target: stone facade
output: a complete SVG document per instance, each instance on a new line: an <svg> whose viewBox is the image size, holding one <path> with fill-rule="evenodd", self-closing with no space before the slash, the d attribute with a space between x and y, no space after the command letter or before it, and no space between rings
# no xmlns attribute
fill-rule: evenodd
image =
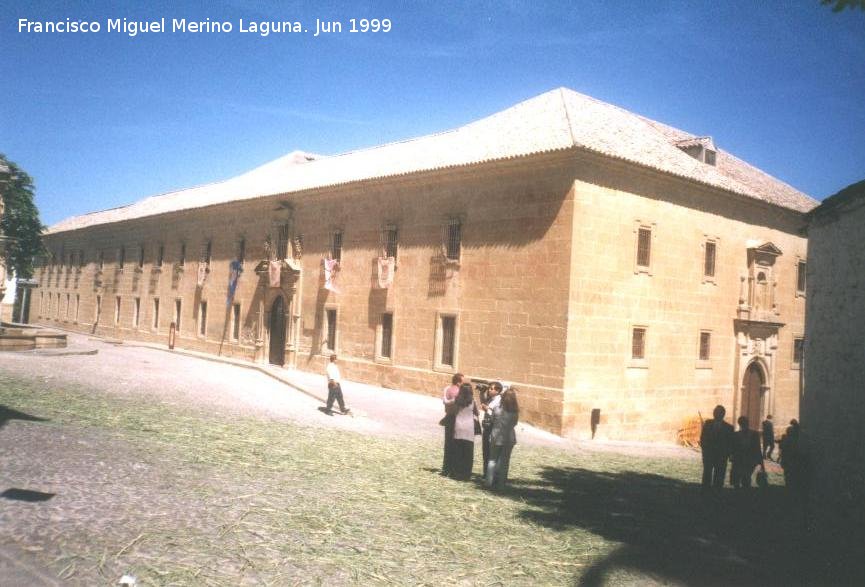
<svg viewBox="0 0 865 587"><path fill-rule="evenodd" d="M847 584L860 584L865 578L865 560L862 555L865 544L865 447L860 429L865 421L865 341L861 335L865 326L865 182L860 182L827 199L811 213L808 229L809 244L808 305L805 352L807 369L802 404L802 429L806 437L812 469L811 502L816 544L826 555L835 579Z"/></svg>
<svg viewBox="0 0 865 587"><path fill-rule="evenodd" d="M798 262L806 257L801 212L577 147L349 183L54 231L45 240L54 257L36 271L41 287L35 291L31 313L40 322L117 338L166 343L179 299L178 346L320 372L329 353L339 353L345 378L437 395L455 370L476 378L510 381L520 389L521 418L559 434L587 437L592 411L599 410L598 437L673 441L684 421L722 402L733 417L743 412L774 413L778 421L798 415L799 370L793 362L794 339L803 333L804 298L796 293ZM394 285L384 290L375 286L376 266L387 230L398 239ZM269 287L265 261L279 245L280 233L289 242L287 256L299 271L284 263L279 287ZM334 239L342 240L338 292L325 289L323 259L334 252ZM230 305L226 304L230 262L238 257L240 240L244 241L245 267ZM642 228L650 231L650 262L638 267L637 250ZM211 258L202 287L198 285L199 260L210 241ZM634 328L644 329L644 357L633 359ZM754 370L751 405L742 405L743 382ZM706 242L715 248L713 276L706 276ZM391 357L383 357L382 335L392 325ZM458 256L447 251L455 223L459 230ZM446 361L447 336L453 326L452 360ZM206 302L206 328L201 329L202 302ZM180 266L181 243L185 243L185 264ZM239 304L239 325L235 328L235 304Z"/></svg>

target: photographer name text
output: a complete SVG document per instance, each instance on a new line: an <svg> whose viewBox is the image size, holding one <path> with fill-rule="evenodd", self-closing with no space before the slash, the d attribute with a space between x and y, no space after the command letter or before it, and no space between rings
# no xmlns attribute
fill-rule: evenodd
<svg viewBox="0 0 865 587"><path fill-rule="evenodd" d="M18 32L36 34L69 34L106 33L121 34L133 37L144 34L154 34L171 33L177 34L244 33L266 37L272 34L310 34L314 37L331 34L348 33L389 33L394 25L389 18L351 18L343 20L324 20L316 18L313 26L306 26L299 20L253 20L239 19L235 22L227 20L221 21L208 18L204 20L170 19L164 17L156 20L134 20L126 18L118 18L92 21L69 19L41 21L18 18Z"/></svg>

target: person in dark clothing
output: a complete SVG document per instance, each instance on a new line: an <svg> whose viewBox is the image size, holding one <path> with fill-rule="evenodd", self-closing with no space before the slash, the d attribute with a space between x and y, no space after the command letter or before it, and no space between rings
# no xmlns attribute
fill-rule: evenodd
<svg viewBox="0 0 865 587"><path fill-rule="evenodd" d="M739 425L739 429L734 435L732 458L731 483L736 488L750 488L754 469L758 464L765 469L760 443L760 437L757 432L749 428L749 421L747 417L741 415L737 421Z"/></svg>
<svg viewBox="0 0 865 587"><path fill-rule="evenodd" d="M772 456L775 446L774 426L772 420L772 416L770 413L762 423L762 430L763 452L764 458L768 458L770 460L774 460Z"/></svg>
<svg viewBox="0 0 865 587"><path fill-rule="evenodd" d="M482 453L484 468L490 459L490 440L492 429L492 415L493 411L500 403L503 386L500 382L496 381L490 384L485 393L481 394L481 408L484 412L484 416L482 422Z"/></svg>
<svg viewBox="0 0 865 587"><path fill-rule="evenodd" d="M721 405L717 405L713 412L713 419L705 422L702 428L700 440L703 466L702 487L704 491L710 488L720 489L723 487L728 458L732 450L734 430L732 426L723 420L727 410Z"/></svg>
<svg viewBox="0 0 865 587"><path fill-rule="evenodd" d="M807 485L808 477L808 462L800 443L800 427L797 419L792 419L779 445L780 455L779 461L784 473L785 485L791 493L804 496Z"/></svg>
<svg viewBox="0 0 865 587"><path fill-rule="evenodd" d="M444 439L443 462L441 472L441 476L449 476L453 457L453 451L454 423L456 411L456 407L455 402L457 398L460 386L462 385L464 376L462 373L457 373L452 376L452 380L451 384L443 389L442 398L445 414L440 423L444 428Z"/></svg>

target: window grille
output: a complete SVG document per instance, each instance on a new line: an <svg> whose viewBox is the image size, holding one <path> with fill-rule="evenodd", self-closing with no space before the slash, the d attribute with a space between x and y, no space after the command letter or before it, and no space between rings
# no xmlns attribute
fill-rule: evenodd
<svg viewBox="0 0 865 587"><path fill-rule="evenodd" d="M651 245L651 228L641 227L638 230L637 257L637 265L640 267L650 267Z"/></svg>
<svg viewBox="0 0 865 587"><path fill-rule="evenodd" d="M206 335L207 315L207 301L201 301L199 308L199 335L204 336Z"/></svg>
<svg viewBox="0 0 865 587"><path fill-rule="evenodd" d="M343 232L339 230L331 232L331 258L337 261L341 261L341 257L343 245Z"/></svg>
<svg viewBox="0 0 865 587"><path fill-rule="evenodd" d="M461 247L461 223L459 219L454 218L449 220L445 228L445 254L447 259L457 261L460 259Z"/></svg>
<svg viewBox="0 0 865 587"><path fill-rule="evenodd" d="M329 351L336 351L337 319L337 311L334 309L328 309L326 312L327 322L326 327L327 325L326 349Z"/></svg>
<svg viewBox="0 0 865 587"><path fill-rule="evenodd" d="M212 241L208 239L208 240L203 243L200 256L200 262L205 265L205 267L209 269L210 267L212 252Z"/></svg>
<svg viewBox="0 0 865 587"><path fill-rule="evenodd" d="M392 354L393 313L384 313L382 314L381 347L380 357L391 358Z"/></svg>
<svg viewBox="0 0 865 587"><path fill-rule="evenodd" d="M281 224L278 229L277 252L277 258L281 260L288 258L289 228L289 224Z"/></svg>
<svg viewBox="0 0 865 587"><path fill-rule="evenodd" d="M794 338L793 353L793 364L797 366L802 364L804 356L804 338Z"/></svg>
<svg viewBox="0 0 865 587"><path fill-rule="evenodd" d="M632 334L632 359L645 359L645 350L646 328L634 328Z"/></svg>
<svg viewBox="0 0 865 587"><path fill-rule="evenodd" d="M303 234L299 234L294 237L293 242L293 254L295 259L298 259L302 258L303 250Z"/></svg>
<svg viewBox="0 0 865 587"><path fill-rule="evenodd" d="M182 306L182 299L175 299L175 330L178 334L181 330Z"/></svg>
<svg viewBox="0 0 865 587"><path fill-rule="evenodd" d="M396 226L390 225L384 227L380 234L380 248L384 257L392 257L396 260L397 252L398 233Z"/></svg>
<svg viewBox="0 0 865 587"><path fill-rule="evenodd" d="M238 341L240 337L241 309L240 304L233 304L232 313L232 338L234 341Z"/></svg>
<svg viewBox="0 0 865 587"><path fill-rule="evenodd" d="M442 337L441 358L441 364L449 366L454 366L455 360L455 343L456 317L452 316L441 316Z"/></svg>
<svg viewBox="0 0 865 587"><path fill-rule="evenodd" d="M704 276L710 277L714 277L715 273L716 242L708 241L705 244L704 272Z"/></svg>
<svg viewBox="0 0 865 587"><path fill-rule="evenodd" d="M245 259L245 239L241 238L238 242L237 247L237 260L242 267Z"/></svg>
<svg viewBox="0 0 865 587"><path fill-rule="evenodd" d="M710 356L711 334L708 332L700 332L699 359L703 361L709 360Z"/></svg>
<svg viewBox="0 0 865 587"><path fill-rule="evenodd" d="M806 290L806 273L807 265L805 261L799 261L797 264L797 293L804 293Z"/></svg>

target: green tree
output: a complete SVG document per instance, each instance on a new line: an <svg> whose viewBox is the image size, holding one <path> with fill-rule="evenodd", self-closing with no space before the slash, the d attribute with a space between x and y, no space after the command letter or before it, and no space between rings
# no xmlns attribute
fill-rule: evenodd
<svg viewBox="0 0 865 587"><path fill-rule="evenodd" d="M8 270L23 278L32 278L34 258L44 254L45 250L41 236L45 227L41 224L38 211L34 202L34 186L30 176L0 153L0 191L5 209L0 220L0 234L13 239L7 246L6 259Z"/></svg>

